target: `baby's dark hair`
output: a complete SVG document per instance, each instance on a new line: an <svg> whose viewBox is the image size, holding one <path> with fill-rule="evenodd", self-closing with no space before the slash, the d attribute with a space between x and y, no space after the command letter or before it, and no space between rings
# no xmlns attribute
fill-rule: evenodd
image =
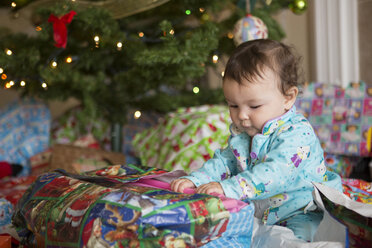
<svg viewBox="0 0 372 248"><path fill-rule="evenodd" d="M226 66L223 79L231 79L241 84L244 79L250 81L258 77L262 77L263 70L267 67L279 76L280 82L280 89L283 95L286 95L287 90L293 86L300 87L304 82L300 82L302 75L300 68L301 57L297 56L293 48L278 41L266 39L259 39L245 42L238 46L229 59Z"/></svg>

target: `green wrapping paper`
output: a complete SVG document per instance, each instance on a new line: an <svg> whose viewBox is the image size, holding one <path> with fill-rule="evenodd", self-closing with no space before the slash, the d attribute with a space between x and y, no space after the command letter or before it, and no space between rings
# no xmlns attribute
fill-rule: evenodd
<svg viewBox="0 0 372 248"><path fill-rule="evenodd" d="M226 147L229 134L229 129L230 121L229 112L227 106L213 105L204 105L199 107L181 108L175 112L169 113L162 122L154 128L148 129L136 135L133 142L133 146L142 163L150 166L154 166L169 170L174 170L181 169L187 172L193 171L201 167L205 161L212 157L216 149Z"/></svg>

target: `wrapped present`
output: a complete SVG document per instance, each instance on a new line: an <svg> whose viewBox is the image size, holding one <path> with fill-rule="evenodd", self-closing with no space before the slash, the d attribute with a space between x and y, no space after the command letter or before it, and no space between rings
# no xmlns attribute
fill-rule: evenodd
<svg viewBox="0 0 372 248"><path fill-rule="evenodd" d="M11 203L5 199L1 198L0 199L0 234L5 233L5 229L7 226L11 224L11 219L13 212L13 207ZM1 245L0 247L2 247Z"/></svg>
<svg viewBox="0 0 372 248"><path fill-rule="evenodd" d="M107 120L100 118L89 122L89 125L85 125L86 121L84 122L80 120L81 107L75 107L70 110L52 122L51 141L52 144L60 144L81 146L93 148L100 148L107 151L112 150L111 143L111 125ZM135 117L134 115L135 111L129 110L127 117L127 123L120 127L122 134L121 152L125 155L126 163L137 163L138 159L135 154L132 144L133 137L138 133L152 126L155 126L158 120L161 115L154 112L142 112L140 117Z"/></svg>
<svg viewBox="0 0 372 248"><path fill-rule="evenodd" d="M113 163L124 163L124 154L111 153L106 151L99 150L99 144L95 138L90 134L78 138L70 145L57 144L35 155L30 158L31 170L31 175L39 175L44 172L55 169L62 168L70 171L72 170L79 173L85 171L97 169ZM53 159L52 161L52 156L54 153Z"/></svg>
<svg viewBox="0 0 372 248"><path fill-rule="evenodd" d="M19 200L24 194L27 189L37 177L31 176L26 177L12 177L4 178L0 180L0 234L10 234L14 237L18 236L17 235L14 229L11 224L11 218L14 212L14 208ZM0 245L0 247L5 247L3 246Z"/></svg>
<svg viewBox="0 0 372 248"><path fill-rule="evenodd" d="M210 247L249 247L252 232L254 208L251 204L237 200L202 194L187 194L174 192L149 184L147 180L157 180L161 177L167 175L167 171L151 167L129 165L112 166L102 169L77 175L67 173L63 171L57 171L40 176L19 202L13 217L13 222L17 229L23 243L36 246L81 247L197 247L201 246Z"/></svg>
<svg viewBox="0 0 372 248"><path fill-rule="evenodd" d="M87 147L81 147L70 145L57 144L52 147L53 150L50 163L49 170L58 169L64 169L70 172L74 172L79 173L94 170L105 167L109 165L116 164L121 164L125 162L125 158L124 154L120 153L105 151L100 149L96 149Z"/></svg>
<svg viewBox="0 0 372 248"><path fill-rule="evenodd" d="M110 126L109 122L101 118L90 121L88 125L83 125L87 122L81 122L81 107L74 107L58 118L52 122L51 139L51 144L63 144L70 145L75 142L75 145L87 147L84 143L89 143L88 146L95 146L96 148L95 142L101 148L106 150L110 150Z"/></svg>
<svg viewBox="0 0 372 248"><path fill-rule="evenodd" d="M344 194L350 197L352 200L363 203L372 204L372 184L371 182L367 182L363 180L359 179L342 178L342 182L343 190Z"/></svg>
<svg viewBox="0 0 372 248"><path fill-rule="evenodd" d="M49 137L51 118L49 110L46 105L41 102L31 99L26 98L19 101L11 103L0 111L0 161L6 161L10 163L19 164L23 165L23 169L19 175L20 176L27 176L30 172L30 164L29 160L32 156L45 150L49 145Z"/></svg>
<svg viewBox="0 0 372 248"><path fill-rule="evenodd" d="M205 105L201 106L185 108L181 108L174 112L168 114L163 121L153 128L149 129L137 134L134 139L133 144L134 148L141 160L141 162L150 166L160 166L166 170L181 169L187 172L193 171L202 166L204 162L213 157L214 151L227 145L227 140L229 136L229 128L230 120L228 108L226 106L214 105Z"/></svg>
<svg viewBox="0 0 372 248"><path fill-rule="evenodd" d="M303 89L303 93L296 101L297 110L303 113L306 118L308 118L319 138L323 149L327 152L334 154L360 156L372 156L371 146L372 122L372 86L361 81L359 82L352 82L345 88L335 85L323 83L313 83L306 85Z"/></svg>
<svg viewBox="0 0 372 248"><path fill-rule="evenodd" d="M28 176L24 177L11 177L0 180L0 198L3 198L12 203L13 206L15 206L19 200L23 195L29 186L34 182L37 177L35 176Z"/></svg>

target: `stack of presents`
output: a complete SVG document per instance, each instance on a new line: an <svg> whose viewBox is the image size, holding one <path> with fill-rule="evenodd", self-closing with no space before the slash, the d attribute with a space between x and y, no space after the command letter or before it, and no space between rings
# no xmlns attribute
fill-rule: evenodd
<svg viewBox="0 0 372 248"><path fill-rule="evenodd" d="M230 120L227 106L218 105L181 108L164 116L153 113L144 113L139 120L129 116L129 123L123 127L123 151L118 153L110 152L110 124L103 120L97 120L89 126L81 127L78 122L79 109L74 109L52 122L48 108L42 103L29 98L5 107L0 113L0 160L9 165L11 169L22 167L15 175L1 175L0 188L0 243L21 243L32 246L65 247L245 247L255 246L254 205L247 201L241 201L213 195L196 194L191 192L181 194L170 191L169 182L175 178L199 168L205 161L212 157L215 149L225 146L229 135L228 128ZM363 82L353 82L346 88L320 83L306 85L296 103L297 110L303 113L313 125L325 152L326 166L342 176L345 200L353 202L349 207L331 200L324 194L320 194L326 211L346 230L342 243L354 247L372 247L372 186L369 180L353 179L349 178L362 161L370 161L372 156L372 85L367 85ZM357 207L370 211L369 215L353 209L354 203L361 204Z"/></svg>

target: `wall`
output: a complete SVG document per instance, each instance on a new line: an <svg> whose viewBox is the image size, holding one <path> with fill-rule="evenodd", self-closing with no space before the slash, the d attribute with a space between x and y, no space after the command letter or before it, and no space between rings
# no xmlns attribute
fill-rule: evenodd
<svg viewBox="0 0 372 248"><path fill-rule="evenodd" d="M367 83L372 85L372 69L371 71L372 65L372 26L371 22L372 4L372 0L358 0L358 15L359 37L360 71L360 78Z"/></svg>
<svg viewBox="0 0 372 248"><path fill-rule="evenodd" d="M282 40L287 44L293 45L297 51L302 57L302 64L305 75L305 81L313 80L313 73L311 67L310 69L311 54L309 40L309 17L310 13L307 11L301 15L297 15L293 13L289 10L283 10L275 17L286 33L286 38Z"/></svg>

